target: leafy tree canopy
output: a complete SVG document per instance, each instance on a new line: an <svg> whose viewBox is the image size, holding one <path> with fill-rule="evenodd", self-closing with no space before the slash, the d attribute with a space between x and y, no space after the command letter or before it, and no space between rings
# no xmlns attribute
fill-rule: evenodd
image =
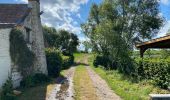
<svg viewBox="0 0 170 100"><path fill-rule="evenodd" d="M58 32L55 28L51 27L44 26L44 28L43 26L44 32L45 44L46 47L52 47L60 49L65 55L72 55L73 53L73 52L77 51L77 47L79 44L79 40L77 36L78 35L76 35L65 30L58 30Z"/></svg>

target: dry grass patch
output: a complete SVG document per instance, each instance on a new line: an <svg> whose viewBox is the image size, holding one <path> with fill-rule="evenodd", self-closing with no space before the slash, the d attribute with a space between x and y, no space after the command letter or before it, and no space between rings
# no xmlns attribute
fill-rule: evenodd
<svg viewBox="0 0 170 100"><path fill-rule="evenodd" d="M75 99L78 100L98 100L97 97L95 89L92 83L92 80L91 80L85 67L80 65L80 66L77 67L75 72L74 79L75 96Z"/></svg>

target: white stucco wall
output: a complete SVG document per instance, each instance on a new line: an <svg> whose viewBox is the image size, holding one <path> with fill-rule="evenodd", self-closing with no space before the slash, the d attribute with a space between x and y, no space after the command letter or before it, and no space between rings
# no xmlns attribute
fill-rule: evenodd
<svg viewBox="0 0 170 100"><path fill-rule="evenodd" d="M11 61L9 49L10 45L9 44L9 36L11 29L0 29L0 87L2 86L4 82L8 79L8 77L11 73Z"/></svg>

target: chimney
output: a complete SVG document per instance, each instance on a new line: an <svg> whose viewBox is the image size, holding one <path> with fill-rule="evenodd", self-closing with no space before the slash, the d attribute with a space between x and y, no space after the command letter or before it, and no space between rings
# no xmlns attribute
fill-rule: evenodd
<svg viewBox="0 0 170 100"><path fill-rule="evenodd" d="M46 74L48 73L47 69L46 58L44 50L45 49L44 44L43 32L42 27L40 13L41 15L40 10L40 0L28 0L28 7L32 8L31 9L30 18L31 26L31 30L32 46L32 50L34 53L36 58L35 59L33 68L35 73L42 73Z"/></svg>
<svg viewBox="0 0 170 100"><path fill-rule="evenodd" d="M31 9L35 11L33 12L39 14L40 12L40 0L28 0L28 7L33 8Z"/></svg>

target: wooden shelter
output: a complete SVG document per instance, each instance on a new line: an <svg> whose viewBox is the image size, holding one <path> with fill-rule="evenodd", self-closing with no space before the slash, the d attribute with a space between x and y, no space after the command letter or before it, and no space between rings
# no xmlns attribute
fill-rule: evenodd
<svg viewBox="0 0 170 100"><path fill-rule="evenodd" d="M152 49L165 49L170 48L170 35L169 35L162 37L158 38L145 42L144 42L135 46L139 49L140 49L140 54L142 58L143 56L143 55L146 50L151 48Z"/></svg>

